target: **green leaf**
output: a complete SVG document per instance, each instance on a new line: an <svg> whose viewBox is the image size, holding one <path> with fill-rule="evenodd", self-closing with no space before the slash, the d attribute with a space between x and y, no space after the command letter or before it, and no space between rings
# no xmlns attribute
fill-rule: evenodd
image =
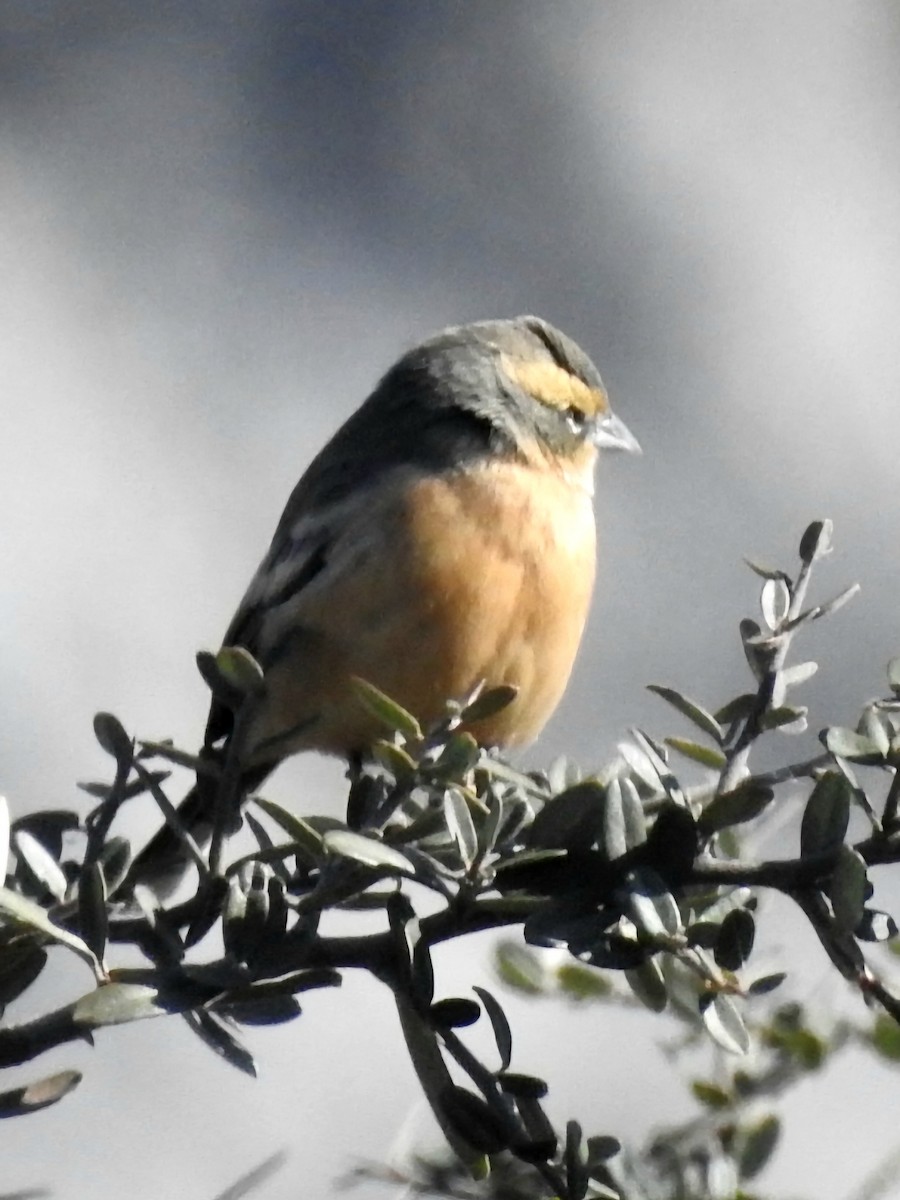
<svg viewBox="0 0 900 1200"><path fill-rule="evenodd" d="M790 590L782 578L767 579L762 588L760 601L763 618L771 630L777 630L788 614L791 599Z"/></svg>
<svg viewBox="0 0 900 1200"><path fill-rule="evenodd" d="M478 826L478 851L481 858L485 858L494 848L507 811L502 794L495 786L489 785L483 794L483 799L486 804L488 811Z"/></svg>
<svg viewBox="0 0 900 1200"><path fill-rule="evenodd" d="M288 836L303 854L314 864L324 856L324 836L314 828L312 824L274 802L259 796L253 796L253 803L269 816ZM335 821L334 828L344 828L343 823Z"/></svg>
<svg viewBox="0 0 900 1200"><path fill-rule="evenodd" d="M789 576L783 571L778 569L770 568L755 561L745 557L743 561L752 571L760 577L767 580L780 580L790 585L791 581Z"/></svg>
<svg viewBox="0 0 900 1200"><path fill-rule="evenodd" d="M508 1021L502 1008L491 992L484 988L477 986L473 986L473 990L478 996L482 1003L490 1021L501 1062L501 1070L506 1071L510 1065L512 1053L512 1034Z"/></svg>
<svg viewBox="0 0 900 1200"><path fill-rule="evenodd" d="M232 688L243 696L261 696L265 690L265 681L262 667L245 647L238 645L222 647L215 656L215 662L221 678Z"/></svg>
<svg viewBox="0 0 900 1200"><path fill-rule="evenodd" d="M645 754L635 746L628 742L622 742L617 745L618 753L633 775L653 794L662 794L663 790L659 775Z"/></svg>
<svg viewBox="0 0 900 1200"><path fill-rule="evenodd" d="M98 863L102 870L107 892L111 896L126 878L132 861L132 857L130 843L125 837L113 836L106 841L100 852Z"/></svg>
<svg viewBox="0 0 900 1200"><path fill-rule="evenodd" d="M743 908L736 908L727 914L722 923L714 951L715 962L722 968L731 971L737 971L748 958L752 950L755 936L755 922L751 913Z"/></svg>
<svg viewBox="0 0 900 1200"><path fill-rule="evenodd" d="M573 850L589 848L595 841L603 822L608 801L605 789L595 781L588 780L573 786L549 799L535 817L525 839L528 846L538 848Z"/></svg>
<svg viewBox="0 0 900 1200"><path fill-rule="evenodd" d="M804 706L795 706L784 705L768 709L763 715L760 724L763 730L773 730L777 729L785 733L800 733L805 731L807 727L808 708Z"/></svg>
<svg viewBox="0 0 900 1200"><path fill-rule="evenodd" d="M753 1125L742 1127L737 1140L738 1152L738 1168L741 1179L752 1179L764 1168L776 1148L780 1135L780 1122L775 1115L767 1115Z"/></svg>
<svg viewBox="0 0 900 1200"><path fill-rule="evenodd" d="M895 937L898 931L897 926L890 914L871 908L866 908L860 922L854 931L855 937L860 940L871 942L881 942Z"/></svg>
<svg viewBox="0 0 900 1200"><path fill-rule="evenodd" d="M481 1008L476 1002L467 998L457 997L451 997L434 1003L430 1006L429 1015L431 1022L436 1028L446 1030L465 1027L475 1024L481 1016Z"/></svg>
<svg viewBox="0 0 900 1200"><path fill-rule="evenodd" d="M527 995L540 995L546 990L547 975L542 958L532 950L520 943L506 940L500 943L495 950L495 969L504 984L514 990Z"/></svg>
<svg viewBox="0 0 900 1200"><path fill-rule="evenodd" d="M640 868L626 875L626 883L629 888L628 903L628 912L635 925L645 936L652 939L678 936L682 930L681 914L676 902L658 875L648 868Z"/></svg>
<svg viewBox="0 0 900 1200"><path fill-rule="evenodd" d="M668 1002L667 988L661 967L655 958L649 958L636 967L624 970L625 978L636 998L652 1012L663 1012Z"/></svg>
<svg viewBox="0 0 900 1200"><path fill-rule="evenodd" d="M234 1001L225 996L211 1004L209 1009L242 1025L251 1026L270 1026L283 1024L293 1020L301 1015L301 1005L292 995L271 995Z"/></svg>
<svg viewBox="0 0 900 1200"><path fill-rule="evenodd" d="M236 1001L254 1000L263 996L282 995L295 995L309 990L341 986L342 980L340 973L333 968L309 968L296 971L270 979L266 979L250 984L243 988L229 987L229 999Z"/></svg>
<svg viewBox="0 0 900 1200"><path fill-rule="evenodd" d="M744 693L735 697L720 708L715 714L717 721L726 728L737 721L746 719L754 709L757 703L757 696L752 693Z"/></svg>
<svg viewBox="0 0 900 1200"><path fill-rule="evenodd" d="M22 896L4 887L0 889L0 912L13 922L42 934L59 944L67 947L89 964L98 979L103 979L103 972L99 962L93 952L81 938L54 923L42 907Z"/></svg>
<svg viewBox="0 0 900 1200"><path fill-rule="evenodd" d="M184 1013L185 1020L194 1033L218 1055L242 1072L253 1078L256 1078L256 1067L252 1056L240 1042L234 1037L220 1018L209 1012L199 1011Z"/></svg>
<svg viewBox="0 0 900 1200"><path fill-rule="evenodd" d="M718 831L755 819L774 801L774 789L760 784L751 779L746 779L733 790L715 796L703 811L699 819L699 826L703 836L709 836Z"/></svg>
<svg viewBox="0 0 900 1200"><path fill-rule="evenodd" d="M369 714L374 717L389 730L399 732L407 742L419 742L423 736L421 725L415 717L374 685L363 679L353 676L351 680L352 689L356 697Z"/></svg>
<svg viewBox="0 0 900 1200"><path fill-rule="evenodd" d="M748 995L755 996L767 994L775 990L783 983L786 978L786 973L776 973L758 978L749 985L746 990Z"/></svg>
<svg viewBox="0 0 900 1200"><path fill-rule="evenodd" d="M730 1108L734 1101L732 1094L715 1084L700 1080L691 1082L691 1090L695 1098L706 1107L715 1111L720 1111Z"/></svg>
<svg viewBox="0 0 900 1200"><path fill-rule="evenodd" d="M870 1039L873 1047L881 1056L889 1061L900 1062L900 1026L894 1018L885 1013L879 1013L876 1017L874 1025L870 1034Z"/></svg>
<svg viewBox="0 0 900 1200"><path fill-rule="evenodd" d="M865 737L869 738L882 756L886 757L890 750L890 736L882 718L872 706L867 706L860 719L858 730Z"/></svg>
<svg viewBox="0 0 900 1200"><path fill-rule="evenodd" d="M629 970L639 966L650 957L650 950L635 940L615 933L604 933L596 939L590 947L579 952L579 959L599 969L612 970Z"/></svg>
<svg viewBox="0 0 900 1200"><path fill-rule="evenodd" d="M827 771L817 782L806 805L801 824L800 846L802 856L808 856L833 850L843 843L848 828L852 791L851 785L843 775L836 771Z"/></svg>
<svg viewBox="0 0 900 1200"><path fill-rule="evenodd" d="M150 740L141 740L139 743L141 750L140 758L160 757L176 765L184 767L196 774L215 779L221 778L221 767L210 758L180 750L167 741L158 742ZM153 786L163 782L168 776L168 772L148 772L145 778L140 781L142 790L153 790Z"/></svg>
<svg viewBox="0 0 900 1200"><path fill-rule="evenodd" d="M807 681L818 672L818 663L812 660L781 668L779 672L779 680L784 688L798 685Z"/></svg>
<svg viewBox="0 0 900 1200"><path fill-rule="evenodd" d="M24 830L18 830L14 836L14 843L17 854L37 883L58 901L62 901L65 897L68 886L66 877L59 865L39 840Z"/></svg>
<svg viewBox="0 0 900 1200"><path fill-rule="evenodd" d="M620 858L630 850L646 841L647 827L642 803L633 784L628 780L612 779L606 790L606 799L601 811L602 821L602 845L609 860Z"/></svg>
<svg viewBox="0 0 900 1200"><path fill-rule="evenodd" d="M705 996L701 998L701 1007L702 1017L707 1030L715 1042L728 1052L741 1055L746 1054L750 1046L750 1038L739 1009L732 997L724 993L718 993L713 997Z"/></svg>
<svg viewBox="0 0 900 1200"><path fill-rule="evenodd" d="M93 726L94 732L98 742L104 751L114 757L119 765L130 763L133 755L133 745L120 721L112 714L105 712L100 712L94 716Z"/></svg>
<svg viewBox="0 0 900 1200"><path fill-rule="evenodd" d="M841 727L832 727L825 730L820 737L827 750L834 755L862 765L880 765L883 761L884 757L876 744L869 738L852 730Z"/></svg>
<svg viewBox="0 0 900 1200"><path fill-rule="evenodd" d="M587 1150L584 1144L581 1126L577 1121L569 1120L566 1129L566 1139L563 1159L566 1171L567 1195L572 1200L583 1200L589 1183L588 1159Z"/></svg>
<svg viewBox="0 0 900 1200"><path fill-rule="evenodd" d="M813 606L801 613L795 618L785 623L784 629L790 631L832 614L841 608L861 590L859 584L852 584L830 600L822 604Z"/></svg>
<svg viewBox="0 0 900 1200"><path fill-rule="evenodd" d="M702 706L672 688L659 685L650 684L648 690L659 696L670 704L680 713L717 743L721 745L723 738L723 730L710 712Z"/></svg>
<svg viewBox="0 0 900 1200"><path fill-rule="evenodd" d="M73 1022L89 1030L184 1012L205 1003L215 994L211 989L185 981L179 985L159 986L141 983L110 981L83 996L74 1005L72 1015Z"/></svg>
<svg viewBox="0 0 900 1200"><path fill-rule="evenodd" d="M0 945L0 1008L4 1007L23 994L40 975L47 961L47 953L37 942L26 937L19 936L17 940Z"/></svg>
<svg viewBox="0 0 900 1200"><path fill-rule="evenodd" d="M519 689L511 685L501 685L484 690L464 708L461 715L464 722L470 724L489 718L506 708L513 702L518 694Z"/></svg>
<svg viewBox="0 0 900 1200"><path fill-rule="evenodd" d="M473 735L467 731L453 733L448 739L439 756L430 769L435 777L455 779L459 781L464 780L470 771L479 763L482 752Z"/></svg>
<svg viewBox="0 0 900 1200"><path fill-rule="evenodd" d="M402 967L409 989L411 1001L421 1012L433 1003L434 988L433 964L428 944L422 936L419 921L409 899L401 892L395 892L390 898L386 908L389 923L398 963Z"/></svg>
<svg viewBox="0 0 900 1200"><path fill-rule="evenodd" d="M518 1072L509 1072L505 1071L497 1077L497 1081L502 1090L518 1099L543 1099L548 1093L549 1089L546 1081L538 1077Z"/></svg>
<svg viewBox="0 0 900 1200"><path fill-rule="evenodd" d="M374 760L389 771L397 782L408 782L414 777L416 770L416 763L410 754L402 747L393 742L382 738L374 741L370 747L370 752Z"/></svg>
<svg viewBox="0 0 900 1200"><path fill-rule="evenodd" d="M327 851L331 854L351 859L382 874L397 874L411 876L415 874L415 870L409 859L400 851L376 839L348 830L334 830L324 834L324 844Z"/></svg>
<svg viewBox="0 0 900 1200"><path fill-rule="evenodd" d="M616 1137L605 1135L600 1136L592 1136L587 1139L588 1158L590 1167L595 1167L620 1153L623 1146Z"/></svg>
<svg viewBox="0 0 900 1200"><path fill-rule="evenodd" d="M447 828L456 845L465 870L470 870L476 858L478 850L478 839L468 804L463 794L454 786L446 791L443 801L444 814Z"/></svg>
<svg viewBox="0 0 900 1200"><path fill-rule="evenodd" d="M439 1098L440 1112L457 1134L473 1147L488 1155L499 1153L509 1146L509 1133L506 1124L480 1096L458 1085L451 1085L443 1090Z"/></svg>
<svg viewBox="0 0 900 1200"><path fill-rule="evenodd" d="M701 920L690 923L685 931L691 945L710 950L714 949L718 940L721 926L719 922L713 921Z"/></svg>
<svg viewBox="0 0 900 1200"><path fill-rule="evenodd" d="M757 622L750 619L743 619L740 623L739 628L743 647L746 659L755 678L760 682L766 677L775 654L779 642L778 638L764 638L760 627Z"/></svg>
<svg viewBox="0 0 900 1200"><path fill-rule="evenodd" d="M681 805L685 804L684 795L677 780L671 771L666 760L666 754L665 747L655 742L640 730L633 727L630 731L632 737L647 759L654 772L658 775L660 785L673 801Z"/></svg>
<svg viewBox="0 0 900 1200"><path fill-rule="evenodd" d="M808 565L832 552L832 544L833 522L829 519L812 522L803 533L799 548L799 555L804 564Z"/></svg>
<svg viewBox="0 0 900 1200"><path fill-rule="evenodd" d="M835 921L842 933L851 933L856 929L863 918L865 904L869 891L866 863L861 854L843 843L839 848L837 861L829 883L828 892L832 905Z"/></svg>
<svg viewBox="0 0 900 1200"><path fill-rule="evenodd" d="M86 942L97 957L102 962L105 953L108 931L107 891L103 871L98 863L91 863L83 869L79 882L78 897L79 926Z"/></svg>
<svg viewBox="0 0 900 1200"><path fill-rule="evenodd" d="M219 664L218 655L206 650L199 650L195 657L196 665L200 674L215 700L233 712L237 712L246 698L246 694L234 686L224 674Z"/></svg>
<svg viewBox="0 0 900 1200"><path fill-rule="evenodd" d="M726 756L720 751L680 737L667 737L665 740L666 744L687 758L707 768L718 772L724 769L727 762Z"/></svg>
<svg viewBox="0 0 900 1200"><path fill-rule="evenodd" d="M574 960L561 963L556 969L555 976L559 989L571 999L577 1001L586 1001L606 998L612 993L612 986L607 977L596 968Z"/></svg>
<svg viewBox="0 0 900 1200"><path fill-rule="evenodd" d="M81 1073L73 1070L66 1070L38 1081L0 1094L0 1118L4 1118L22 1115L41 1110L57 1102L74 1089L81 1081L82 1077Z"/></svg>

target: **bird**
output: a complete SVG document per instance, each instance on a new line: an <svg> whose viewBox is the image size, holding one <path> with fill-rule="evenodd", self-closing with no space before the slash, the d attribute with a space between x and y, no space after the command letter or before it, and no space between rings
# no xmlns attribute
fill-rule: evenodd
<svg viewBox="0 0 900 1200"><path fill-rule="evenodd" d="M245 648L263 669L264 688L238 731L233 708L213 697L204 740L207 755L236 751L242 794L254 790L285 757L309 750L353 760L364 754L385 729L360 699L354 680L372 683L427 726L445 715L447 702L469 696L478 686L515 688L514 700L469 728L480 745L508 750L534 741L564 694L586 623L595 577L594 469L599 450L641 451L637 440L612 410L599 370L574 340L542 318L526 315L448 327L405 352L309 464L288 500L269 546L226 631L222 646ZM132 881L179 840L166 825L134 861ZM195 831L204 819L203 788L194 788L180 812Z"/></svg>

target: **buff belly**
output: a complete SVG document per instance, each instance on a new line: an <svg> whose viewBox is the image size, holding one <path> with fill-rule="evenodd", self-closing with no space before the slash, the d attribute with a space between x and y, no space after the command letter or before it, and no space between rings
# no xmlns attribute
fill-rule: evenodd
<svg viewBox="0 0 900 1200"><path fill-rule="evenodd" d="M246 761L260 763L306 749L342 755L359 752L385 732L366 713L349 684L352 676L361 676L386 692L427 725L442 716L447 699L465 697L480 682L515 685L519 694L509 707L471 729L484 745L513 746L535 738L563 695L585 625L594 576L595 530L589 486L548 469L520 463L493 463L477 470L416 480L397 492L388 509L370 515L368 538L362 521L354 543L316 586L299 595L288 619L295 633L267 671L267 696L250 731Z"/></svg>

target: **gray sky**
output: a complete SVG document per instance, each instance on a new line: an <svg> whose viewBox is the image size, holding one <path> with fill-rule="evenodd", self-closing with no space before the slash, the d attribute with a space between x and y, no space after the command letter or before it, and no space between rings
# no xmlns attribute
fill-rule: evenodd
<svg viewBox="0 0 900 1200"><path fill-rule="evenodd" d="M202 2L191 5L6 1L0 8L0 298L3 436L0 440L0 619L5 630L1 786L15 809L81 804L72 784L107 768L89 730L93 711L111 708L137 734L196 744L206 716L193 651L217 644L301 468L403 347L447 323L534 310L573 334L600 364L616 408L644 444L644 459L608 462L598 486L601 578L573 687L530 760L545 762L564 751L588 766L606 762L628 726L683 733L643 685L668 682L715 706L745 686L736 622L754 611L756 588L742 554L790 567L801 530L815 516L835 519L837 552L818 575L821 597L858 578L863 595L806 644L822 668L803 696L814 705L811 736L883 689L883 663L900 649L897 565L900 329L900 17L891 3L756 3L494 0L490 3ZM261 1196L321 1195L357 1155L385 1156L416 1095L386 993L350 978L341 993L311 998L298 1025L250 1035L264 1078L254 1085L217 1063L174 1021L118 1030L45 1060L87 1068L83 1089L53 1111L2 1128L5 1187L52 1183L65 1198L130 1196L208 1197L279 1146L291 1148L290 1165ZM653 1050L663 1025L639 1014L625 1021L512 1001L522 1067L549 1074L559 1114L613 1133L680 1118L684 1100ZM771 1185L837 1200L893 1138L894 1079L874 1071L862 1081L837 1070L833 1084L799 1100ZM340 767L307 756L280 772L269 792L315 812L340 804ZM445 990L489 980L481 942L444 955ZM828 1004L841 993L814 952L800 990ZM66 966L54 984L73 995L89 981ZM616 1053L627 1036L637 1040L636 1059ZM137 1164L148 1135L161 1149ZM642 1071L655 1095L633 1094ZM586 1079L585 1043L597 1054Z"/></svg>

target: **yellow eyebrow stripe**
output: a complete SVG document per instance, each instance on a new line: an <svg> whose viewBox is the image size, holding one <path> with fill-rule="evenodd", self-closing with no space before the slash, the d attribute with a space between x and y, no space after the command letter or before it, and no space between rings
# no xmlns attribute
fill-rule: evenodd
<svg viewBox="0 0 900 1200"><path fill-rule="evenodd" d="M608 410L608 398L602 390L592 388L553 362L536 360L527 362L515 361L503 355L503 365L506 372L515 383L541 403L562 411L574 406L592 418Z"/></svg>

